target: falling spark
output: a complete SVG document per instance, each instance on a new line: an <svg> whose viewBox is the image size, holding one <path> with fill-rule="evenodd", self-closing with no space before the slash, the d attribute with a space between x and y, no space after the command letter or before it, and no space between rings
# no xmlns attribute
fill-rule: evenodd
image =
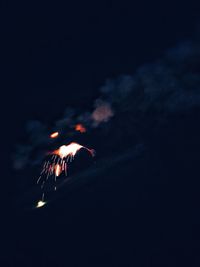
<svg viewBox="0 0 200 267"><path fill-rule="evenodd" d="M61 166L58 164L55 166L55 175L58 177L60 174L62 170Z"/></svg>
<svg viewBox="0 0 200 267"><path fill-rule="evenodd" d="M58 149L50 153L50 155L52 155L50 159L44 163L43 168L37 181L37 184L41 184L42 191L45 185L45 184L49 177L54 176L55 186L54 185L54 190L56 190L57 186L56 188L57 177L59 177L63 172L65 176L67 176L68 164L68 162L71 162L74 158L76 154L80 149L84 149L88 151L93 158L95 155L95 151L79 144L74 142L71 143L67 145L61 145ZM37 204L37 208L44 206L46 203L44 200L44 194L43 192L42 199Z"/></svg>
<svg viewBox="0 0 200 267"><path fill-rule="evenodd" d="M57 163L55 169L55 175L58 176L64 171L66 172L67 168L67 162L69 161L71 162L74 158L77 152L82 148L88 151L93 157L95 154L94 150L73 142L68 145L63 145L58 149L52 152L53 156L52 159L55 155L58 159L57 158Z"/></svg>
<svg viewBox="0 0 200 267"><path fill-rule="evenodd" d="M59 133L60 132L55 132L51 134L50 137L51 138L53 139L58 137Z"/></svg>
<svg viewBox="0 0 200 267"><path fill-rule="evenodd" d="M38 202L36 208L40 208L44 206L44 205L47 203L41 200L39 201Z"/></svg>
<svg viewBox="0 0 200 267"><path fill-rule="evenodd" d="M86 128L81 124L78 124L75 126L75 130L81 132L81 133L85 133L86 132Z"/></svg>

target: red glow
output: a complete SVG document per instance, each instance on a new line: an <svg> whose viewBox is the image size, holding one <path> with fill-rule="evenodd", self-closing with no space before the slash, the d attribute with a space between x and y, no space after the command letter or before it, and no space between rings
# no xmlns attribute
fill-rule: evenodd
<svg viewBox="0 0 200 267"><path fill-rule="evenodd" d="M78 124L75 126L75 130L81 132L81 133L85 133L86 132L86 128L81 124Z"/></svg>

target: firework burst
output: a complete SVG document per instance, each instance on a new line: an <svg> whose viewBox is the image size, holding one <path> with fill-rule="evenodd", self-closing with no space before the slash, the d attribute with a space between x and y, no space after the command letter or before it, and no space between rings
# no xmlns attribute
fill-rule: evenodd
<svg viewBox="0 0 200 267"><path fill-rule="evenodd" d="M75 156L80 149L84 149L89 152L89 153L93 158L95 155L95 151L79 144L74 142L71 143L67 145L61 145L58 149L50 153L51 156L49 160L44 162L44 164L42 170L38 179L37 180L37 184L40 184L42 191L45 185L45 184L50 177L54 177L55 187L54 185L54 190L56 190L56 185L57 177L59 177L63 172L65 176L67 176L68 164L73 161ZM42 198L43 199L38 202L36 207L38 208L44 206L46 202L44 200L44 191L42 194Z"/></svg>

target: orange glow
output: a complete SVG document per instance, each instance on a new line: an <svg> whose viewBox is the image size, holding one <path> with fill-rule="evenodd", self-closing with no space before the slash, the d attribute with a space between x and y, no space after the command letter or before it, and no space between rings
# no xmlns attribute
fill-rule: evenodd
<svg viewBox="0 0 200 267"><path fill-rule="evenodd" d="M45 161L41 172L39 177L37 181L37 185L39 183L42 177L47 177L41 183L41 189L44 187L45 183L48 179L50 176L54 176L55 184L54 190L56 190L56 185L57 177L58 177L63 174L62 173L66 176L67 176L68 170L68 162L72 162L77 152L81 149L83 149L89 152L92 157L94 157L95 153L94 149L90 149L77 143L73 142L71 144L65 145L60 146L57 150L50 152L51 158L47 161L48 160ZM44 200L44 193L43 191L42 199L37 202L36 208L38 208L43 207L46 203Z"/></svg>
<svg viewBox="0 0 200 267"><path fill-rule="evenodd" d="M81 132L81 133L85 133L86 132L86 128L81 124L78 124L75 126L75 130Z"/></svg>
<svg viewBox="0 0 200 267"><path fill-rule="evenodd" d="M55 167L55 175L58 177L61 173L62 172L61 167L58 163Z"/></svg>
<svg viewBox="0 0 200 267"><path fill-rule="evenodd" d="M58 155L61 159L69 157L74 157L77 152L82 148L84 147L76 143L73 142L68 145L63 145L57 150L52 153Z"/></svg>
<svg viewBox="0 0 200 267"><path fill-rule="evenodd" d="M51 134L50 137L50 138L54 139L52 138L57 138L59 134L58 132L55 132Z"/></svg>

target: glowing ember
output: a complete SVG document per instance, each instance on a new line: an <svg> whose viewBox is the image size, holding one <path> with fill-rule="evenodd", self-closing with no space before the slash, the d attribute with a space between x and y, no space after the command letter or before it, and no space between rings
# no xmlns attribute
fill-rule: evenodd
<svg viewBox="0 0 200 267"><path fill-rule="evenodd" d="M75 126L75 130L81 132L81 133L85 133L86 132L86 128L81 124L78 124Z"/></svg>
<svg viewBox="0 0 200 267"><path fill-rule="evenodd" d="M44 207L43 206L47 203L41 200L39 201L38 202L36 208Z"/></svg>
<svg viewBox="0 0 200 267"><path fill-rule="evenodd" d="M62 171L61 168L61 167L58 163L55 167L55 175L58 177Z"/></svg>
<svg viewBox="0 0 200 267"><path fill-rule="evenodd" d="M59 133L57 132L55 132L51 134L50 137L51 138L53 139L58 137Z"/></svg>

